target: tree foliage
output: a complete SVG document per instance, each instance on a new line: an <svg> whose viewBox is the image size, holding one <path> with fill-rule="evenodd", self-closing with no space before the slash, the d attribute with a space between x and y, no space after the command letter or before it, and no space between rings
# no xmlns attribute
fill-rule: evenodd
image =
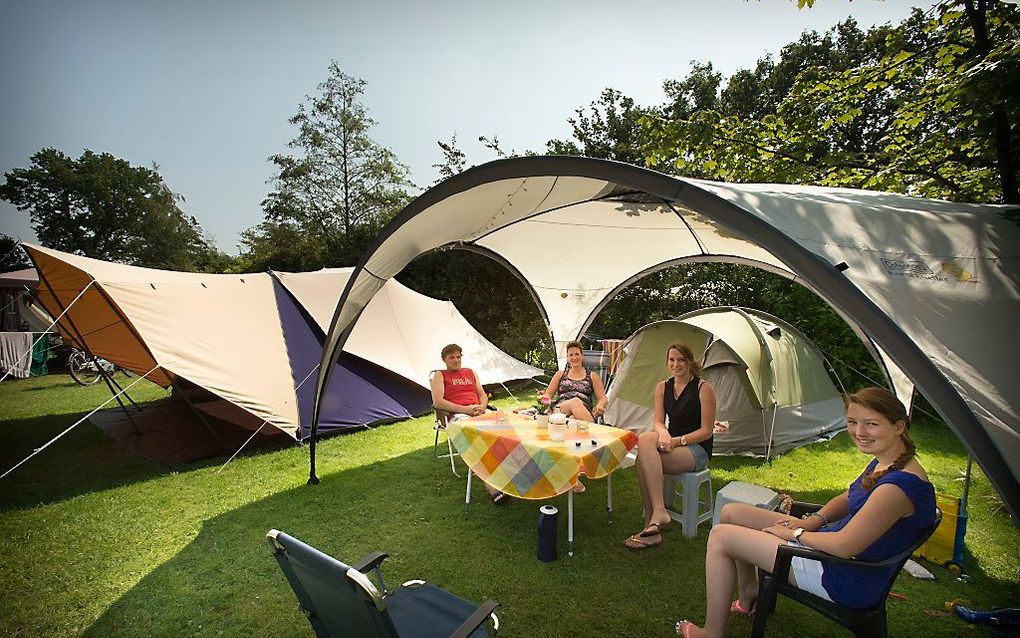
<svg viewBox="0 0 1020 638"><path fill-rule="evenodd" d="M24 251L20 246L18 240L8 234L0 233L0 272L7 272L29 268L30 263Z"/></svg>
<svg viewBox="0 0 1020 638"><path fill-rule="evenodd" d="M135 166L110 154L85 150L79 159L75 159L54 148L44 148L33 155L29 168L16 168L5 174L5 182L0 188L0 196L31 216L31 225L42 245L95 258L141 266L178 270L218 269L226 259L205 236L195 217L187 217L177 205L183 198L171 191L157 171L157 166L151 168Z"/></svg>
<svg viewBox="0 0 1020 638"><path fill-rule="evenodd" d="M289 121L297 127L297 134L289 144L294 154L278 154L269 158L277 170L270 182L272 190L262 202L266 221L242 235L246 263L274 265L279 261L294 261L295 245L278 245L279 238L288 237L302 244L309 256L299 263L305 269L331 265L354 264L381 226L408 201L408 171L392 152L376 143L369 135L374 122L360 101L367 83L343 72L336 61L330 64L328 78L317 86L319 94L307 97Z"/></svg>
<svg viewBox="0 0 1020 638"><path fill-rule="evenodd" d="M659 169L726 181L795 183L866 188L956 200L1017 202L1017 164L1020 111L1020 69L1017 45L1020 35L1017 8L997 1L955 0L942 2L927 13L917 10L898 27L879 27L863 33L849 20L824 36L809 34L784 49L778 65L764 59L754 72L739 72L723 91L719 106L677 113L666 111L643 118L646 163Z"/></svg>
<svg viewBox="0 0 1020 638"><path fill-rule="evenodd" d="M573 131L573 140L550 140L547 144L547 153L554 155L582 156L620 161L635 164L643 164L645 159L642 150L642 131L639 121L644 112L632 99L611 88L605 88L597 101L592 101L587 110L579 107L575 112L575 116L567 119Z"/></svg>

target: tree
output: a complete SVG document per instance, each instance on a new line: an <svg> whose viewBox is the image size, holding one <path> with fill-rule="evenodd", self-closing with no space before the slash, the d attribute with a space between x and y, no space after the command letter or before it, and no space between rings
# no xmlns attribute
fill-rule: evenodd
<svg viewBox="0 0 1020 638"><path fill-rule="evenodd" d="M927 14L917 10L896 28L880 27L865 33L845 22L827 35L833 46L801 40L796 48L788 47L770 74L741 74L727 105L746 104L732 112L708 108L677 118L648 116L643 121L648 163L661 169L728 181L768 181L868 188L956 200L1018 202L1017 183L1020 106L1020 56L1016 43L1020 38L1020 21L1017 8L995 0L946 0ZM810 66L800 66L793 84L783 93L783 77L777 77L788 58L815 60ZM746 96L754 93L755 80L760 80L761 94L779 98L773 110L749 103Z"/></svg>
<svg viewBox="0 0 1020 638"><path fill-rule="evenodd" d="M7 272L29 268L30 264L24 252L20 247L18 240L11 236L4 233L0 233L0 272Z"/></svg>
<svg viewBox="0 0 1020 638"><path fill-rule="evenodd" d="M443 160L431 166L439 171L439 175L433 186L464 171L466 164L466 154L458 147L457 142L456 132L454 132L449 143L438 141L436 142L443 152Z"/></svg>
<svg viewBox="0 0 1020 638"><path fill-rule="evenodd" d="M304 236L325 247L324 255L330 265L345 265L354 263L382 225L408 201L408 170L391 151L374 142L368 134L375 123L359 101L367 82L344 73L335 61L330 64L328 78L317 86L319 95L307 97L289 121L298 128L297 135L288 145L298 153L275 155L269 158L276 168L276 174L270 181L274 188L262 203L268 225L261 225L249 233L249 238L256 242L263 231L285 227L296 229Z"/></svg>
<svg viewBox="0 0 1020 638"><path fill-rule="evenodd" d="M573 140L550 140L547 144L547 153L554 155L572 155L607 159L636 164L644 164L641 135L642 131L639 121L644 111L636 105L633 99L612 88L605 88L598 100L592 102L586 111L582 108L576 109L574 117L567 119L573 130Z"/></svg>
<svg viewBox="0 0 1020 638"><path fill-rule="evenodd" d="M172 192L158 173L157 165L150 168L135 166L108 153L97 154L88 149L76 160L53 148L45 148L32 155L30 168L16 168L5 174L6 181L0 188L0 196L31 215L32 226L42 245L95 258L155 268L193 270L202 266L219 263L218 252L204 234L196 219L185 215L177 205L184 198Z"/></svg>

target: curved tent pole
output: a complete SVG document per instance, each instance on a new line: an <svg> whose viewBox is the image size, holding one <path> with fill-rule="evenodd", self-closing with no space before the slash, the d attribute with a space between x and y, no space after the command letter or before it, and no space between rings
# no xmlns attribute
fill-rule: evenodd
<svg viewBox="0 0 1020 638"><path fill-rule="evenodd" d="M323 355L323 366L318 379L312 429L314 442L321 394L332 367L357 318L366 306L360 302L351 319L338 335L334 335L340 315L362 270L383 283L388 277L372 273L367 266L380 247L407 222L440 201L483 184L514 178L571 176L605 181L639 191L660 199L678 202L741 235L774 255L780 255L793 272L810 283L824 300L862 326L867 326L867 332L924 393L979 460L979 464L999 491L1015 520L1020 520L1020 482L1009 469L993 462L1002 456L974 413L946 377L902 329L844 275L845 264L833 264L805 247L766 220L691 181L672 177L647 169L612 161L579 157L536 156L499 160L469 169L441 183L415 199L387 224L362 256L337 306ZM402 265L398 259L384 265L390 269ZM313 454L309 483L315 479Z"/></svg>

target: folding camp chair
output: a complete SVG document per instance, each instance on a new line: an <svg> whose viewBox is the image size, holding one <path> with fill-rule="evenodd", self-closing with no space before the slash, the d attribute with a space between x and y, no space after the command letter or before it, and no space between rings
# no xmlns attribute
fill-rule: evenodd
<svg viewBox="0 0 1020 638"><path fill-rule="evenodd" d="M409 636L424 638L440 637L479 638L494 635L498 628L498 619L493 612L499 603L489 600L480 606L421 580L408 581L390 593L386 588L379 568L388 555L381 552L370 554L351 567L276 529L268 531L267 541L298 600L298 608L308 619L318 638L397 638ZM370 570L374 572L378 586L365 574Z"/></svg>
<svg viewBox="0 0 1020 638"><path fill-rule="evenodd" d="M450 412L436 408L434 408L435 418L435 423L433 427L435 432L434 445L434 453L437 458L447 458L450 460L451 470L455 476L459 476L455 467L454 457L460 455L453 448L447 432L448 419L452 416ZM441 454L438 451L438 439L441 432L446 436L446 441L448 448L448 452Z"/></svg>
<svg viewBox="0 0 1020 638"><path fill-rule="evenodd" d="M819 561L824 565L848 565L863 571L874 570L877 578L879 571L894 567L896 575L910 557L934 532L942 519L942 512L938 510L933 524L921 534L914 544L903 552L886 560L877 562L867 562L854 559L842 559L814 549L780 545L772 573L762 571L751 638L760 638L764 636L768 617L774 611L778 593L786 596L811 608L851 631L860 638L869 637L883 638L887 636L887 622L886 599L895 579L895 574L889 581L879 601L869 608L860 610L847 608L800 589L789 583L789 575L794 555ZM820 505L795 503L791 514L798 515L819 509Z"/></svg>

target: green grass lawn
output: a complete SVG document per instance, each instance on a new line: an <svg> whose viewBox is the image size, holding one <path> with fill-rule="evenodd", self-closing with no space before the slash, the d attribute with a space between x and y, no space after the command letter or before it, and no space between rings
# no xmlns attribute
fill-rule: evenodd
<svg viewBox="0 0 1020 638"><path fill-rule="evenodd" d="M0 483L0 636L141 636L313 636L265 543L266 530L276 527L350 563L374 549L391 554L383 569L390 586L419 576L473 600L498 599L503 636L669 636L677 618L704 619L704 559L708 525L692 541L671 530L660 548L639 552L626 551L621 541L642 526L634 470L614 474L614 524L606 521L606 481L588 481L588 492L575 499L575 558L566 558L566 497L552 500L561 509L560 560L546 564L535 559L538 503L515 500L497 508L486 501L480 483L474 481L474 503L465 510L463 479L452 476L448 463L432 457L432 418L426 417L320 442L318 449L319 486L307 487L308 449L300 446L242 456L217 473L224 458L169 468L133 457L86 422ZM1020 600L1020 534L979 470L972 484L964 582L927 562L937 581L918 581L902 574L893 589L905 599L889 601L891 636L985 635L944 612L944 601L963 597L979 608L1017 605ZM110 395L103 387L80 388L63 375L0 383L0 466L4 471ZM806 500L823 501L843 490L867 463L843 433L830 442L801 448L768 463L746 458L714 458L714 489L734 479L766 485ZM960 442L941 424L925 420L912 429L922 460L938 491L960 495L966 457ZM797 637L847 633L805 609L782 600L769 635ZM148 384L132 395L141 401L163 400L165 392ZM751 622L739 618L730 624L730 636L748 635Z"/></svg>

